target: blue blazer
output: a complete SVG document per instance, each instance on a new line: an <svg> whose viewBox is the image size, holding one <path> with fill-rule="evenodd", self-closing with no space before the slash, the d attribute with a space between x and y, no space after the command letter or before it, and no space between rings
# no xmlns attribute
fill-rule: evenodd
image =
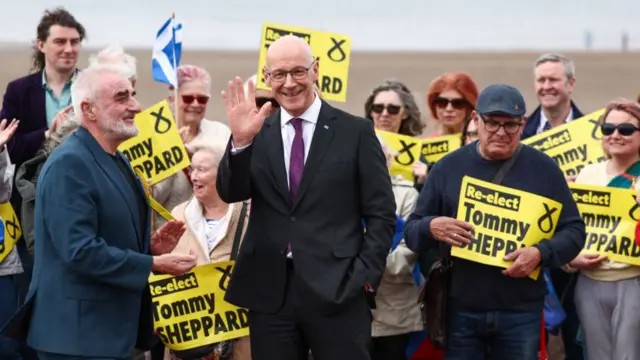
<svg viewBox="0 0 640 360"><path fill-rule="evenodd" d="M151 272L152 258L149 254L150 223L140 223L135 198L138 194L133 191L113 158L101 148L92 135L83 128L79 128L49 156L40 174L36 194L35 221L35 265L27 299L18 316L28 321L30 315L27 344L38 351L88 357L124 358L132 355L134 346L147 350L154 342L151 303L147 282ZM137 190L144 196L142 184L138 182ZM147 220L151 217L147 205ZM124 158L119 152L115 155Z"/></svg>

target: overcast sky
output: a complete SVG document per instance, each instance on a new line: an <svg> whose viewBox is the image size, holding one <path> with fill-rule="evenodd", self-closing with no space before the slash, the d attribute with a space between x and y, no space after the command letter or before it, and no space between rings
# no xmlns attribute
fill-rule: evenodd
<svg viewBox="0 0 640 360"><path fill-rule="evenodd" d="M158 29L173 11L184 23L184 49L257 49L259 42L262 22L273 22L334 32L352 36L354 50L499 50L511 49L560 50L585 49L585 31L593 32L593 49L620 50L622 31L629 32L631 49L640 50L640 0L373 0L325 0L304 2L300 0L148 0L109 0L105 1L73 0L48 1L44 0L0 0L3 18L0 24L0 42L29 43L35 36L35 29L44 9L61 5L71 11L87 28L89 38L85 46L102 46L113 42L128 47L150 47Z"/></svg>

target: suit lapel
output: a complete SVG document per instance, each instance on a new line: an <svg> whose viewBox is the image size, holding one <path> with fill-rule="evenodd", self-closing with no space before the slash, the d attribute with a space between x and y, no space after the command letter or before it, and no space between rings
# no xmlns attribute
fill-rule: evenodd
<svg viewBox="0 0 640 360"><path fill-rule="evenodd" d="M136 195L128 184L127 180L112 157L104 151L90 133L85 129L80 127L75 132L80 139L88 148L93 155L98 165L112 182L121 194L124 199L130 214L130 218L136 231L136 235L139 244L146 244L139 236L141 223L140 225L135 219L139 216L134 207L136 201L134 197ZM117 157L122 155L117 153Z"/></svg>
<svg viewBox="0 0 640 360"><path fill-rule="evenodd" d="M276 189L280 192L289 207L292 203L290 197L286 170L284 160L284 155L282 133L280 122L280 111L278 111L266 121L267 126L265 130L265 139L267 143L269 161L271 162L271 168L273 172Z"/></svg>
<svg viewBox="0 0 640 360"><path fill-rule="evenodd" d="M293 206L292 211L294 210L308 189L318 167L321 163L324 156L334 136L334 127L332 123L335 118L335 115L331 107L323 101L321 107L320 112L311 143L311 146L305 164L300 184Z"/></svg>
<svg viewBox="0 0 640 360"><path fill-rule="evenodd" d="M148 252L150 243L145 239L150 239L150 220L152 215L150 206L148 202L148 197L141 179L135 173L126 157L119 151L117 151L117 155L127 166L128 171L136 180L136 188L139 193L134 195L142 196L146 206L146 210L145 208L147 222L145 224L141 224L141 226L144 226L144 236L141 240L141 248L144 253Z"/></svg>
<svg viewBox="0 0 640 360"><path fill-rule="evenodd" d="M32 75L32 80L30 84L31 89L30 94L31 98L30 100L32 115L34 120L41 123L43 127L48 128L46 113L46 109L45 90L42 84L42 71Z"/></svg>

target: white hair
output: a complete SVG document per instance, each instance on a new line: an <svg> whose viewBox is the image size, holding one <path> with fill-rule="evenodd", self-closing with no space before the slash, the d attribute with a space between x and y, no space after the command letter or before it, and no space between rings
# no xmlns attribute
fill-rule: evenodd
<svg viewBox="0 0 640 360"><path fill-rule="evenodd" d="M189 144L189 148L192 150L193 154L200 152L205 152L211 154L213 158L212 164L213 168L217 168L223 157L227 146L217 143L213 143L210 141L197 140Z"/></svg>
<svg viewBox="0 0 640 360"><path fill-rule="evenodd" d="M244 83L244 92L246 96L249 92L248 87L249 81L252 81L254 85L254 89L257 83L257 74L253 74L252 76L247 79Z"/></svg>
<svg viewBox="0 0 640 360"><path fill-rule="evenodd" d="M108 68L118 72L130 80L135 80L137 76L136 59L132 55L126 54L121 46L117 44L112 44L103 49L95 55L90 56L89 61L89 68Z"/></svg>
<svg viewBox="0 0 640 360"><path fill-rule="evenodd" d="M81 106L84 101L95 101L101 88L102 82L101 78L107 74L110 74L124 77L124 75L116 68L108 66L97 66L93 67L89 67L79 72L76 78L71 85L71 95L74 115L74 117L78 124L83 124L83 112Z"/></svg>

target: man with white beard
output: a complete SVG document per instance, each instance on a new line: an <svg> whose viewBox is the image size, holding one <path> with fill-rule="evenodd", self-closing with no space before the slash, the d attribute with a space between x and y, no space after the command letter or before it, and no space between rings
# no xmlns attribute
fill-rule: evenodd
<svg viewBox="0 0 640 360"><path fill-rule="evenodd" d="M184 230L183 222L172 221L150 234L150 210L145 197L145 190L126 159L117 149L122 142L139 134L133 118L141 111L131 81L119 71L105 67L84 69L78 76L71 88L74 113L80 124L78 129L51 154L42 169L36 191L35 232L35 269L26 302L10 325L23 325L21 319L28 320L28 345L37 351L40 360L65 359L121 359L130 358L134 348L149 349L154 343L151 303L147 281L151 271L179 276L190 270L197 264L195 255L170 254Z"/></svg>

